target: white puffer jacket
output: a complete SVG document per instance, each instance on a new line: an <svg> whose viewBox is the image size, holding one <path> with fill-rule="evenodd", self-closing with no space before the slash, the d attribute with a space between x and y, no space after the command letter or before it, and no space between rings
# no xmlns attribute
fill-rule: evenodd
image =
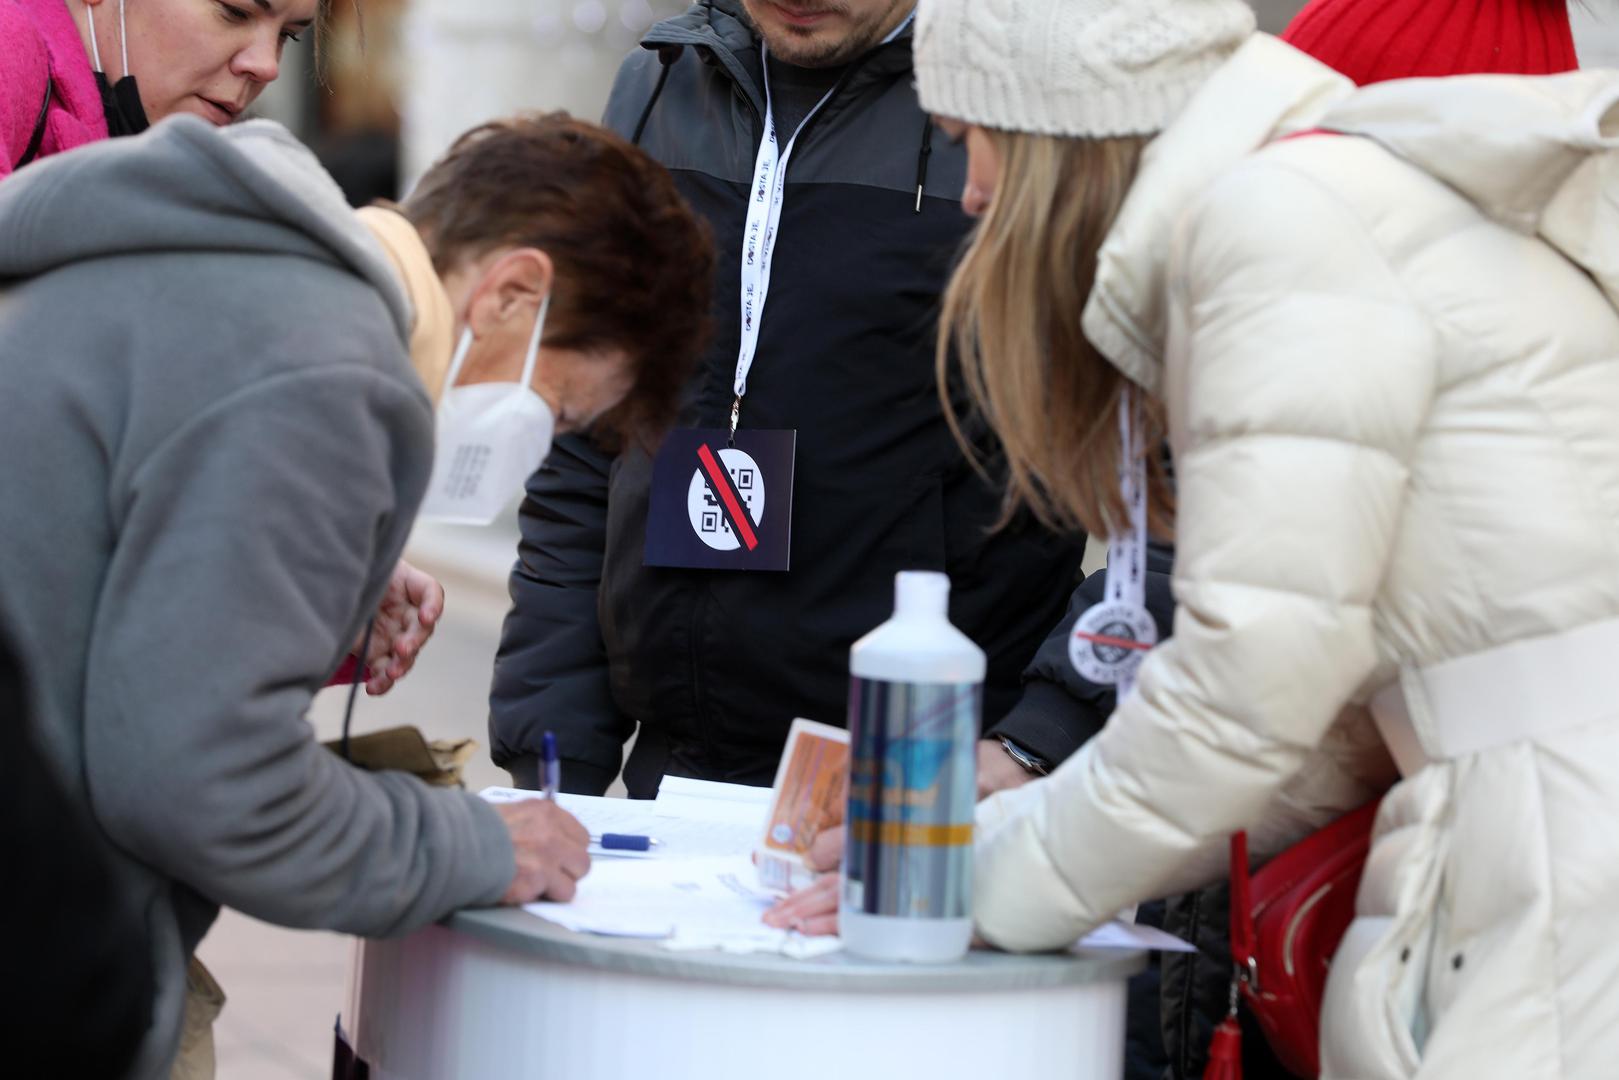
<svg viewBox="0 0 1619 1080"><path fill-rule="evenodd" d="M1373 702L1405 777L1384 802L1354 924L1333 966L1323 1044L1325 1075L1350 1078L1619 1076L1619 422L1619 72L1589 72L1544 79L1477 77L1388 83L1360 91L1288 46L1262 35L1245 44L1153 146L1105 252L1084 328L1117 367L1167 401L1179 486L1175 635L1146 659L1137 688L1102 733L1051 777L981 806L975 914L983 937L1013 950L1058 947L1129 904L1202 885L1222 875L1230 832L1248 827L1260 854L1270 854L1374 794L1390 779L1378 734L1356 703Z"/></svg>

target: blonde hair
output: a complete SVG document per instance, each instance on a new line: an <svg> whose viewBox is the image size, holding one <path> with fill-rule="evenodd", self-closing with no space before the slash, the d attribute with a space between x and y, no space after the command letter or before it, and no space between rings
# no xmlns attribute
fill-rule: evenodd
<svg viewBox="0 0 1619 1080"><path fill-rule="evenodd" d="M1119 488L1119 405L1131 384L1092 346L1081 331L1081 315L1095 278L1097 256L1135 178L1147 137L1080 139L989 130L1002 164L994 201L978 225L945 293L936 355L939 391L951 432L982 472L983 464L968 439L949 390L953 359L959 360L962 380L976 412L996 432L1006 457L1007 491L1002 526L1024 506L1053 528L1081 527L1093 535L1107 536L1125 528L1129 520ZM1137 391L1134 424L1149 472L1149 528L1164 536L1171 529L1172 501L1161 449L1165 431L1160 407Z"/></svg>

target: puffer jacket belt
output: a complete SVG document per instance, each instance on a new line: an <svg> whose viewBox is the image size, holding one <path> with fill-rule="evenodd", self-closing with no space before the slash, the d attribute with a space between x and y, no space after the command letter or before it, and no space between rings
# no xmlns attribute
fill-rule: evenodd
<svg viewBox="0 0 1619 1080"><path fill-rule="evenodd" d="M1450 760L1619 715L1619 618L1590 623L1571 630L1518 641L1421 668L1402 668L1399 679L1380 690L1371 701L1372 714L1403 776L1411 776L1430 762Z"/></svg>

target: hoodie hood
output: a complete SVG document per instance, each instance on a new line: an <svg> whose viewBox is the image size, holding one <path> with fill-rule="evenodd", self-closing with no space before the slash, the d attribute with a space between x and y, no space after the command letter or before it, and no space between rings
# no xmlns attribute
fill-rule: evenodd
<svg viewBox="0 0 1619 1080"><path fill-rule="evenodd" d="M1321 123L1325 129L1366 137L1457 191L1494 220L1521 233L1538 236L1597 280L1611 303L1619 307L1619 93L1619 72L1595 70L1547 77L1471 76L1389 82L1364 89L1329 111Z"/></svg>
<svg viewBox="0 0 1619 1080"><path fill-rule="evenodd" d="M410 349L411 364L423 383L429 398L436 407L441 400L455 343L456 319L451 302L421 236L413 225L397 210L371 205L356 211L356 216L383 248L398 275L412 309Z"/></svg>
<svg viewBox="0 0 1619 1080"><path fill-rule="evenodd" d="M260 120L218 129L197 117L179 116L164 121L140 136L105 141L35 163L0 184L0 279L31 277L83 261L154 252L257 252L305 257L345 268L374 286L387 303L402 342L408 341L412 319L409 304L385 253L351 210L341 192L310 151L276 123Z"/></svg>

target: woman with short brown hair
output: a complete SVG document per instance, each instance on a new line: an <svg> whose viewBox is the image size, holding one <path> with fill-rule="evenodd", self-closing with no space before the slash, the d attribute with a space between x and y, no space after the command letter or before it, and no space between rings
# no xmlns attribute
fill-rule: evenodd
<svg viewBox="0 0 1619 1080"><path fill-rule="evenodd" d="M464 134L426 174L398 209L420 236L436 272L453 297L466 285L470 270L505 248L530 248L547 253L555 280L544 333L548 346L603 360L613 353L621 357L628 387L621 401L583 415L564 410L558 416L559 430L575 430L609 410L605 426L618 438L654 441L673 416L708 325L713 258L705 224L696 218L664 168L631 144L597 125L556 113L518 117L486 124ZM467 359L467 383L479 381L484 349L477 347Z"/></svg>

